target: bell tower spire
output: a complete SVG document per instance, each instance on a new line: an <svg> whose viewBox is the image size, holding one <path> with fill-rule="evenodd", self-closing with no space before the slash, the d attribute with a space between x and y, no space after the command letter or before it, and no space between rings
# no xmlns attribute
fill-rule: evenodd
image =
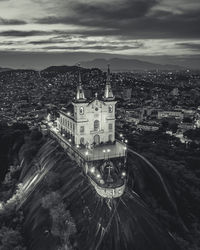
<svg viewBox="0 0 200 250"><path fill-rule="evenodd" d="M86 100L84 93L84 91L82 87L82 83L80 69L80 64L78 65L79 69L78 82L76 96L76 101L81 102Z"/></svg>
<svg viewBox="0 0 200 250"><path fill-rule="evenodd" d="M104 100L113 100L114 98L114 97L111 86L110 81L110 67L108 63L107 77L106 84L106 85L104 93Z"/></svg>

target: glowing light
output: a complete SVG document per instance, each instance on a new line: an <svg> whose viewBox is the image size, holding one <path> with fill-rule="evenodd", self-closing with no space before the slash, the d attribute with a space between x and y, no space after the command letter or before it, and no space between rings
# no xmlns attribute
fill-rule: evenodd
<svg viewBox="0 0 200 250"><path fill-rule="evenodd" d="M107 150L103 150L103 153L107 152L105 151Z"/></svg>
<svg viewBox="0 0 200 250"><path fill-rule="evenodd" d="M67 115L70 116L71 115L70 112L67 112Z"/></svg>
<svg viewBox="0 0 200 250"><path fill-rule="evenodd" d="M108 154L110 151L110 149L107 149Z"/></svg>
<svg viewBox="0 0 200 250"><path fill-rule="evenodd" d="M120 137L123 137L123 134L120 134Z"/></svg>
<svg viewBox="0 0 200 250"><path fill-rule="evenodd" d="M69 139L69 143L70 142L73 140Z"/></svg>
<svg viewBox="0 0 200 250"><path fill-rule="evenodd" d="M126 138L125 143L128 143L128 140Z"/></svg>
<svg viewBox="0 0 200 250"><path fill-rule="evenodd" d="M128 147L124 147L124 150L128 149L126 148Z"/></svg>
<svg viewBox="0 0 200 250"><path fill-rule="evenodd" d="M91 169L90 167L90 172L93 173L95 172L95 168L93 166Z"/></svg>
<svg viewBox="0 0 200 250"><path fill-rule="evenodd" d="M76 145L77 148L79 148L79 145Z"/></svg>
<svg viewBox="0 0 200 250"><path fill-rule="evenodd" d="M101 177L100 174L97 174L96 177L99 178Z"/></svg>
<svg viewBox="0 0 200 250"><path fill-rule="evenodd" d="M88 155L88 151L86 151L85 153L86 157Z"/></svg>
<svg viewBox="0 0 200 250"><path fill-rule="evenodd" d="M124 172L122 172L122 176L126 176L126 173Z"/></svg>

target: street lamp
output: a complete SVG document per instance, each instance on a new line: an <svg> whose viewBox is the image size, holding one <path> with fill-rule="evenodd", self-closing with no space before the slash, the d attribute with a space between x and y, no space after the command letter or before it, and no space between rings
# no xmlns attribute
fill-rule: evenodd
<svg viewBox="0 0 200 250"><path fill-rule="evenodd" d="M106 151L104 148L103 152L104 154L104 158L105 160L105 155Z"/></svg>
<svg viewBox="0 0 200 250"><path fill-rule="evenodd" d="M125 145L124 150L124 165L126 163L127 151L127 147Z"/></svg>
<svg viewBox="0 0 200 250"><path fill-rule="evenodd" d="M126 176L126 172L124 171L121 173L122 177L125 177Z"/></svg>
<svg viewBox="0 0 200 250"><path fill-rule="evenodd" d="M100 174L98 174L95 176L99 179L101 177Z"/></svg>
<svg viewBox="0 0 200 250"><path fill-rule="evenodd" d="M88 151L85 152L86 158L87 161L88 159L88 153L89 155Z"/></svg>
<svg viewBox="0 0 200 250"><path fill-rule="evenodd" d="M107 149L108 157L109 160L109 155L110 149Z"/></svg>
<svg viewBox="0 0 200 250"><path fill-rule="evenodd" d="M93 166L91 169L90 167L90 172L93 173L95 172L95 168Z"/></svg>

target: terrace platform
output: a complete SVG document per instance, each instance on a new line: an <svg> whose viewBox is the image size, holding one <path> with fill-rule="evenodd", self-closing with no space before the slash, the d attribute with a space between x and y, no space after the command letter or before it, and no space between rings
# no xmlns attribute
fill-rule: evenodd
<svg viewBox="0 0 200 250"><path fill-rule="evenodd" d="M78 149L79 151L84 157L87 161L91 161L108 159L120 157L125 157L126 153L126 145L118 141L117 141L113 144L107 144L99 145L95 147L91 148Z"/></svg>
<svg viewBox="0 0 200 250"><path fill-rule="evenodd" d="M72 144L65 136L61 135L59 131L56 128L52 127L49 130L51 136L57 140L70 157L78 163L82 167L90 182L97 192L101 197L111 199L120 197L124 193L126 185L126 173L124 167L126 157L126 153L127 149L125 144L119 141L112 144L108 144L98 145L93 148L82 148Z"/></svg>
<svg viewBox="0 0 200 250"><path fill-rule="evenodd" d="M106 144L98 145L92 148L82 148L78 146L72 144L66 137L61 135L60 133L56 128L52 127L51 126L50 131L59 138L67 145L74 149L74 151L78 152L81 157L88 161L104 160L113 158L124 157L126 156L126 153L127 149L125 144L121 142L116 140L115 143Z"/></svg>

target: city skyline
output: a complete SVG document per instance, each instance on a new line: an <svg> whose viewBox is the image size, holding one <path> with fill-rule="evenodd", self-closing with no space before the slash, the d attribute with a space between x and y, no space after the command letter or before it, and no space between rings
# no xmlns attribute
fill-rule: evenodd
<svg viewBox="0 0 200 250"><path fill-rule="evenodd" d="M104 0L93 1L89 0L85 1L69 1L60 0L55 2L51 0L36 0L32 1L28 0L0 0L0 58L1 56L0 66L22 67L26 66L36 68L50 65L48 59L54 60L51 65L58 64L73 64L80 60L89 60L97 58L110 58L114 57L143 59L147 61L185 65L186 61L189 65L200 61L200 44L199 40L200 6L199 1L193 0L189 2L185 0L141 0L125 0L109 1L109 3Z"/></svg>

